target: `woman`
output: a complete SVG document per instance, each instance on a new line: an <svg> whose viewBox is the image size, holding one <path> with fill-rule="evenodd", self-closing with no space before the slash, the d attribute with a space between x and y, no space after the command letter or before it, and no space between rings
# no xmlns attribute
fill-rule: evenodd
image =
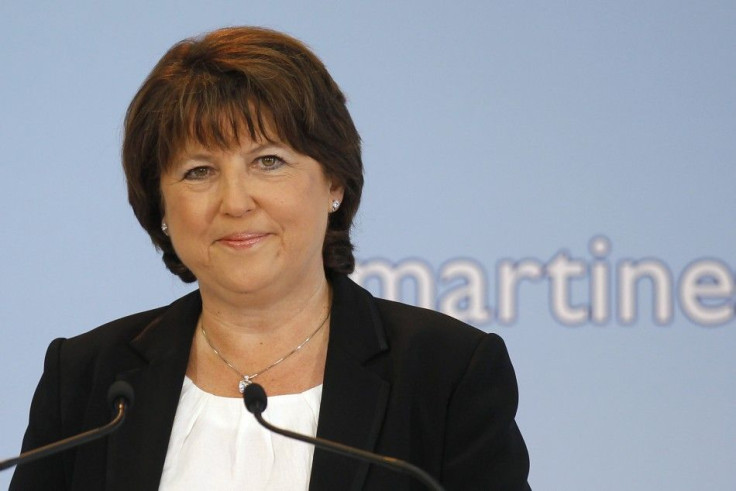
<svg viewBox="0 0 736 491"><path fill-rule="evenodd" d="M346 277L355 267L349 231L359 204L363 182L359 138L340 91L320 61L301 42L277 32L256 28L228 28L177 44L160 60L133 100L126 115L123 159L132 210L163 255L165 265L185 282L198 281L199 290L161 308L120 319L75 338L55 340L49 347L41 380L35 394L23 447L27 450L104 423L110 418L104 394L114 380L126 380L133 386L137 399L123 427L110 438L46 460L18 467L10 489L325 489L422 489L411 478L273 436L259 427L242 405L241 389L253 380L263 386L271 398L265 416L275 424L410 461L437 477L448 489L527 490L528 454L514 420L517 402L516 380L502 340L437 313L374 298Z"/></svg>

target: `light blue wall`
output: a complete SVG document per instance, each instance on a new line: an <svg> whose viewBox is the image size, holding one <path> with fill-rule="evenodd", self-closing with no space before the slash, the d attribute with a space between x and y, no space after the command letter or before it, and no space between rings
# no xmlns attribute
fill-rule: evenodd
<svg viewBox="0 0 736 491"><path fill-rule="evenodd" d="M187 290L166 271L127 207L119 156L121 121L128 102L157 59L176 40L223 25L256 24L283 30L303 39L321 56L350 99L350 108L363 138L367 185L355 234L364 271L383 264L385 273L412 266L422 281L405 280L395 296L410 302L417 297L504 336L517 370L521 396L518 419L532 456L531 483L537 490L687 490L736 488L736 322L734 318L736 175L736 4L727 1L513 2L353 2L135 1L110 4L99 2L4 1L0 5L0 228L3 237L0 258L0 390L0 458L17 453L46 346L53 338L80 333L113 318L167 303ZM662 278L626 284L626 271L647 265ZM392 285L365 277L369 288L389 294ZM609 246L594 256L590 242L602 236ZM539 279L510 282L523 269ZM716 325L707 317L716 313L725 321ZM3 473L0 486L6 487L11 475Z"/></svg>

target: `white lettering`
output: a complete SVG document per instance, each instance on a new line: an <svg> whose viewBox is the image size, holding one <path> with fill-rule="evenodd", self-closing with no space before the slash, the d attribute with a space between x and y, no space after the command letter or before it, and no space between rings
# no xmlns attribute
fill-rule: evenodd
<svg viewBox="0 0 736 491"><path fill-rule="evenodd" d="M538 260L532 259L526 259L515 263L510 260L501 261L498 266L498 303L497 305L499 322L503 324L511 324L517 319L517 295L519 282L523 279L537 280L541 278L543 274L543 266Z"/></svg>
<svg viewBox="0 0 736 491"><path fill-rule="evenodd" d="M598 234L588 242L589 260L573 257L563 249L556 253L546 264L534 257L520 260L504 259L498 262L495 277L496 307L489 303L489 277L482 265L470 258L457 258L447 261L436 274L429 265L420 259L409 259L396 263L380 258L358 263L352 276L354 280L378 296L441 311L465 322L480 325L496 320L503 325L514 324L519 317L522 283L548 280L549 313L559 324L577 326L587 322L602 326L615 318L622 324L633 324L639 315L641 299L651 299L652 320L661 326L673 321L675 304L678 300L682 313L693 323L705 326L723 325L736 319L736 277L727 264L717 259L699 259L686 267L675 284L672 273L666 263L656 258L619 260L614 271L610 257L612 248L610 239Z"/></svg>
<svg viewBox="0 0 736 491"><path fill-rule="evenodd" d="M591 267L590 295L591 305L591 319L594 323L603 324L609 320L610 310L610 268L609 264L605 259L610 254L611 246L609 239L603 236L596 236L589 242L589 250L595 259Z"/></svg>
<svg viewBox="0 0 736 491"><path fill-rule="evenodd" d="M732 297L736 290L732 274L728 267L720 261L712 260L702 260L690 264L682 274L679 287L679 295L682 308L685 314L693 321L703 325L720 325L734 318L734 301ZM706 304L705 300L717 300L716 304L710 303ZM732 301L722 301L728 299Z"/></svg>
<svg viewBox="0 0 736 491"><path fill-rule="evenodd" d="M431 269L423 262L416 260L406 260L395 266L384 260L379 259L356 265L355 271L351 276L357 284L365 285L370 277L379 279L381 293L379 295L386 299L398 301L403 300L400 295L402 283L408 279L412 280L415 286L416 296L416 305L426 308L434 308L434 300L436 295L434 279Z"/></svg>
<svg viewBox="0 0 736 491"><path fill-rule="evenodd" d="M581 306L575 307L571 305L570 292L570 286L571 278L575 278L584 277L586 270L585 263L580 260L572 260L567 256L565 252L560 252L547 266L546 270L548 274L550 286L551 308L553 314L557 320L564 324L571 325L578 325L584 323L588 318L588 308Z"/></svg>
<svg viewBox="0 0 736 491"><path fill-rule="evenodd" d="M486 303L487 293L485 276L481 268L474 262L464 259L459 259L446 263L439 274L443 282L449 283L462 278L462 283L456 287L452 287L444 294L439 303L439 307L441 311L465 322L474 323L487 323L491 318L491 312Z"/></svg>
<svg viewBox="0 0 736 491"><path fill-rule="evenodd" d="M673 314L672 285L672 279L670 271L661 261L652 259L637 261L625 260L620 263L618 268L619 318L622 323L629 324L634 322L638 311L637 298L638 290L637 286L640 280L647 278L651 280L653 301L653 318L659 324L665 324L671 322Z"/></svg>

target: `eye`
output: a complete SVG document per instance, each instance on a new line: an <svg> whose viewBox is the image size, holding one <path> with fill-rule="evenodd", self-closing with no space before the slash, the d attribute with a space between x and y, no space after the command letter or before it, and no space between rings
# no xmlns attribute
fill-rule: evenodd
<svg viewBox="0 0 736 491"><path fill-rule="evenodd" d="M185 180L202 180L207 178L211 176L215 171L210 167L203 166L199 166L188 170L185 172L184 177Z"/></svg>
<svg viewBox="0 0 736 491"><path fill-rule="evenodd" d="M279 168L286 163L283 159L275 155L266 155L257 158L256 162L260 168L264 170L271 171Z"/></svg>

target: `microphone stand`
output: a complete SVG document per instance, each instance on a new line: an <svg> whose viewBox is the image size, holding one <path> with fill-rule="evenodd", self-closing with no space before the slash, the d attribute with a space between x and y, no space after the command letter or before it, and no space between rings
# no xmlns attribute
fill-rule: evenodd
<svg viewBox="0 0 736 491"><path fill-rule="evenodd" d="M255 418L262 426L275 433L307 443L313 444L318 447L338 454L351 456L396 471L411 475L418 479L432 491L444 491L443 487L430 475L420 468L408 462L396 458L384 456L321 438L311 437L275 426L264 420L261 414L266 407L267 401L265 392L259 384L251 384L246 387L244 395L245 404L248 411L254 414Z"/></svg>
<svg viewBox="0 0 736 491"><path fill-rule="evenodd" d="M114 406L117 410L115 417L108 423L104 426L92 429L87 431L35 449L27 451L15 457L0 462L0 471L7 469L16 465L31 462L42 458L98 439L107 436L121 426L125 419L125 413L128 405L132 402L133 396L133 390L127 382L116 382L110 388L109 397L114 398Z"/></svg>

